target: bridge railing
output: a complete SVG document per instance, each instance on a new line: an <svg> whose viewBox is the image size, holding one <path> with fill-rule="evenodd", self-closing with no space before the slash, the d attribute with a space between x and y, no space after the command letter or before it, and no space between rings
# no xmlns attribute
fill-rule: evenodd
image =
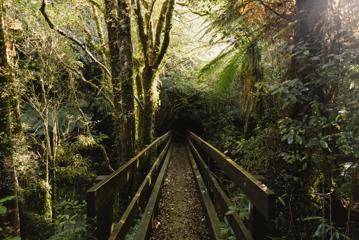
<svg viewBox="0 0 359 240"><path fill-rule="evenodd" d="M221 169L227 178L228 178L247 196L251 203L249 225L249 229L244 225L237 214L229 214L228 219L229 223L237 236L241 239L264 239L267 222L275 215L275 197L274 192L250 173L244 169L231 159L211 145L192 132L188 132L188 144L201 169L202 173L207 179L208 188L213 192L220 205L228 211L230 206L231 202L218 183L212 172L213 171L213 167Z"/></svg>
<svg viewBox="0 0 359 240"><path fill-rule="evenodd" d="M96 219L96 234L98 239L109 239L112 230L113 220L113 206L116 196L120 195L120 197L126 198L125 201L132 198L140 198L138 191L142 192L149 185L150 179L145 179L145 175L150 178L157 168L169 147L172 136L172 132L169 132L158 138L126 163L110 175L104 177L96 184L87 191L87 214L89 219ZM142 181L146 182L140 186L139 190L135 187L137 191L135 196L131 196L131 192L129 192L129 188L135 184ZM151 158L155 153L157 157L160 150L161 153L154 164L155 166L150 169L151 165ZM130 204L132 207L129 212L132 218L134 213L135 207ZM129 216L125 216L126 221ZM137 204L137 201L131 201L133 202ZM117 231L122 232L119 230L117 227ZM126 215L128 212L124 211Z"/></svg>

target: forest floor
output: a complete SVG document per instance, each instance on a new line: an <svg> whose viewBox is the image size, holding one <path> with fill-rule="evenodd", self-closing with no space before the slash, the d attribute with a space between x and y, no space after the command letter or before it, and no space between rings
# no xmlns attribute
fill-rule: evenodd
<svg viewBox="0 0 359 240"><path fill-rule="evenodd" d="M209 239L204 212L200 201L200 197L197 190L193 173L190 166L187 152L184 144L175 143L174 148L172 153L172 157L162 190L159 206L158 215L155 220L154 230L150 239L155 240L205 240Z"/></svg>

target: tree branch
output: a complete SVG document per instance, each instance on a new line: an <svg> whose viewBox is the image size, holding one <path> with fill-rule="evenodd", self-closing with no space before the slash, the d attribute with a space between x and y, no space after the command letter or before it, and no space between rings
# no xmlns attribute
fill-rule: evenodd
<svg viewBox="0 0 359 240"><path fill-rule="evenodd" d="M104 14L105 12L103 8L101 7L99 3L98 3L94 0L87 0L87 1L97 8Z"/></svg>
<svg viewBox="0 0 359 240"><path fill-rule="evenodd" d="M147 66L149 65L148 52L148 38L145 31L144 21L143 19L140 0L136 0L135 12L137 17L138 29L140 41L142 46L142 50L144 58L145 64Z"/></svg>
<svg viewBox="0 0 359 240"><path fill-rule="evenodd" d="M158 53L160 47L161 41L161 36L165 20L166 16L166 13L168 9L169 4L169 0L166 0L163 4L161 10L157 24L156 29L155 41L155 45L154 45L156 53Z"/></svg>
<svg viewBox="0 0 359 240"><path fill-rule="evenodd" d="M259 3L272 12L277 16L284 19L288 21L293 21L285 15L281 14L282 13L279 13L270 6L264 2L262 1L264 0L258 0Z"/></svg>
<svg viewBox="0 0 359 240"><path fill-rule="evenodd" d="M82 81L87 84L96 91L98 96L101 92L102 95L113 108L114 108L114 104L112 100L104 93L103 92L101 88L100 88L96 85L90 81L86 79L80 71L73 67L63 61L60 62L64 65L63 66L65 67L69 70L76 74L81 80Z"/></svg>
<svg viewBox="0 0 359 240"><path fill-rule="evenodd" d="M145 26L147 30L147 34L149 43L148 43L152 48L153 46L153 35L152 22L151 20L154 8L155 2L156 4L156 0L151 0L151 2L146 9L145 18Z"/></svg>
<svg viewBox="0 0 359 240"><path fill-rule="evenodd" d="M162 44L161 49L156 59L155 63L153 67L154 69L158 68L158 67L162 61L167 50L169 45L170 39L170 33L172 26L172 20L175 2L175 0L169 0L168 5L166 16L165 30L164 34L164 38Z"/></svg>
<svg viewBox="0 0 359 240"><path fill-rule="evenodd" d="M84 43L83 43L75 37L70 35L62 29L55 25L51 20L46 12L47 0L42 0L42 4L40 10L45 20L51 29L52 29L61 35L72 41L74 43L87 53L88 56L103 69L104 69L106 73L110 76L111 76L111 73L107 67L97 59L96 58L85 45Z"/></svg>
<svg viewBox="0 0 359 240"><path fill-rule="evenodd" d="M138 106L142 109L140 110L144 111L144 109L143 105L140 100L139 100L137 96L134 96L135 99L138 104Z"/></svg>

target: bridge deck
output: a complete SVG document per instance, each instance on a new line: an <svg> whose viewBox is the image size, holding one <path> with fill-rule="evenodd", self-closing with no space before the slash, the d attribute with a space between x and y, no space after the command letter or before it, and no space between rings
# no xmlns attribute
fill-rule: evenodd
<svg viewBox="0 0 359 240"><path fill-rule="evenodd" d="M154 221L154 229L150 239L156 240L177 239L209 239L207 227L205 221L205 215L200 201L200 197L196 187L194 176L190 166L187 152L184 144L176 143L175 142L171 160L162 190L158 210L158 214Z"/></svg>

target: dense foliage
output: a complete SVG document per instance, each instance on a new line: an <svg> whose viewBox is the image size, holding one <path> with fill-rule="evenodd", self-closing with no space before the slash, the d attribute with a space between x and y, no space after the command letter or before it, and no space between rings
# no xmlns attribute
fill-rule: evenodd
<svg viewBox="0 0 359 240"><path fill-rule="evenodd" d="M164 83L164 99L168 101L172 111L164 110L175 118L201 119L201 129L193 125L192 130L200 132L245 167L263 177L278 195L279 217L273 222L274 236L289 239L306 239L317 238L343 239L347 238L354 239L358 234L358 139L356 135L358 123L358 68L357 3L353 1L322 1L322 3L312 3L306 1L201 1L185 4L193 13L206 19L209 23L203 31L211 37L209 41L215 46L226 43L221 53L211 61L207 62L197 73L197 80L192 78L191 86L183 88L180 79L176 78ZM317 21L310 19L312 10L323 13L318 15ZM309 13L303 21L304 10ZM193 89L202 88L201 94ZM187 116L183 116L183 109L187 111ZM176 97L167 99L176 92ZM301 38L300 34L311 34ZM173 85L177 85L177 91L173 90ZM176 61L170 68L175 68ZM207 87L201 87L204 82ZM312 26L314 30L307 30Z"/></svg>
<svg viewBox="0 0 359 240"><path fill-rule="evenodd" d="M0 131L0 162L7 153L14 164L0 164L0 170L14 173L15 196L0 196L0 217L5 216L9 209L7 203L17 199L19 207L22 239L91 239L90 227L85 214L86 189L94 182L96 176L108 174L151 140L152 132L158 135L172 128L183 134L185 129L195 131L218 147L245 168L254 173L273 189L277 197L278 215L271 223L271 239L359 239L359 213L359 3L355 0L238 0L162 1L84 0L2 0L0 5L4 26L4 40L0 41L6 49L8 63L1 66L0 101L1 113L7 113L6 120L2 115L0 124L5 123L11 136ZM248 198L228 185L227 189L236 204L230 211L240 211L242 219L247 219ZM6 231L10 226L0 224L0 238L16 239L16 231ZM115 5L120 11L110 11Z"/></svg>

